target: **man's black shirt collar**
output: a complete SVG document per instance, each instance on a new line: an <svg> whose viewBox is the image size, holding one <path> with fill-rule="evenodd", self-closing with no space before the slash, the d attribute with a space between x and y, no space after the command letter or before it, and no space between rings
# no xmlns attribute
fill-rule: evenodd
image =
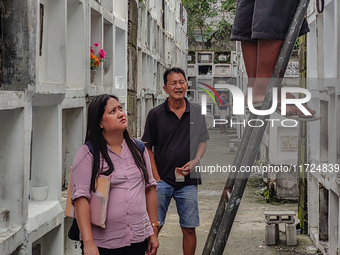
<svg viewBox="0 0 340 255"><path fill-rule="evenodd" d="M172 112L169 106L168 101L169 97L168 97L165 102L164 104L165 110L167 113ZM184 99L186 103L186 107L185 112L190 112L190 103L185 96Z"/></svg>

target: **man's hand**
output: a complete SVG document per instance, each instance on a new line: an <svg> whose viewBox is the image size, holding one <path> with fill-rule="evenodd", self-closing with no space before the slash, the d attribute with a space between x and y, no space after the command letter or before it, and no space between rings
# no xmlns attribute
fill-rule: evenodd
<svg viewBox="0 0 340 255"><path fill-rule="evenodd" d="M184 176L188 175L191 171L190 166L191 165L190 162L189 160L189 162L184 165L184 166L176 168L176 170L179 174Z"/></svg>
<svg viewBox="0 0 340 255"><path fill-rule="evenodd" d="M181 174L185 176L189 174L191 173L189 172L192 172L199 163L199 159L197 158L194 159L188 162L183 166L181 168L177 168L177 171L181 173Z"/></svg>

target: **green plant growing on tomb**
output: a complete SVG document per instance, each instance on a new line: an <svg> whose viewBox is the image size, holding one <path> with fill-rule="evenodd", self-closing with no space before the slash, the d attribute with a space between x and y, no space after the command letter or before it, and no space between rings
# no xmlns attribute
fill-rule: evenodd
<svg viewBox="0 0 340 255"><path fill-rule="evenodd" d="M269 164L269 161L266 159L258 159L260 160L256 160L254 163L254 165L259 166L264 166Z"/></svg>
<svg viewBox="0 0 340 255"><path fill-rule="evenodd" d="M300 43L299 42L299 38L298 38L295 43L294 46L294 50L299 50Z"/></svg>
<svg viewBox="0 0 340 255"><path fill-rule="evenodd" d="M268 188L265 189L265 191L264 189L262 194L266 203L269 201L270 197Z"/></svg>
<svg viewBox="0 0 340 255"><path fill-rule="evenodd" d="M215 51L214 58L214 62L215 64L219 63L226 64L230 64L231 52L229 51ZM226 59L220 59L219 56L221 55L225 55Z"/></svg>

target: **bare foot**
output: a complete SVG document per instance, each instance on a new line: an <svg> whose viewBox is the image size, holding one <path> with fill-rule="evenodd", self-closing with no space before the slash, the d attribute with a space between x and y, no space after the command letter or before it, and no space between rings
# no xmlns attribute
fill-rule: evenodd
<svg viewBox="0 0 340 255"><path fill-rule="evenodd" d="M300 117L311 117L316 114L316 111L315 111L307 106L305 104L304 107L312 114L310 115L306 115L295 105L286 105L286 115L296 115ZM264 95L255 94L253 91L253 105L260 104L262 103L265 97ZM281 105L280 107L281 101L281 96L279 96L278 101L278 106L277 108L278 112L281 112ZM296 97L290 93L287 93L286 96L287 99L295 99ZM246 94L245 101L245 105L247 106L248 99Z"/></svg>
<svg viewBox="0 0 340 255"><path fill-rule="evenodd" d="M305 105L303 106L312 114L310 115L306 115L295 105L286 105L286 115L296 115L300 117L311 117L316 114L316 111L312 110L312 109ZM287 93L286 96L289 99L295 99L296 97L290 93ZM279 107L277 108L281 110L281 107ZM281 101L281 97L279 101L280 103Z"/></svg>
<svg viewBox="0 0 340 255"><path fill-rule="evenodd" d="M253 105L255 105L263 102L265 97L266 96L260 95L253 95L252 101ZM248 97L246 94L245 100L245 104L247 107L248 103Z"/></svg>

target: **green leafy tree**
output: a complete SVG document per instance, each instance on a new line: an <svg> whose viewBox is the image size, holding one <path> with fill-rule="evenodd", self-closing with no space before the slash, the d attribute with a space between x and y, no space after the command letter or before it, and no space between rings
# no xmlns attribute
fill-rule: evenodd
<svg viewBox="0 0 340 255"><path fill-rule="evenodd" d="M228 12L234 14L236 7L236 0L222 0L221 5L217 5L217 0L182 0L183 5L187 11L188 18L187 29L188 36L190 36L194 41L199 33L206 48L210 48L212 39L220 40L229 42L229 40L231 33L232 24L228 23L223 14L224 12Z"/></svg>
<svg viewBox="0 0 340 255"><path fill-rule="evenodd" d="M200 30L201 38L207 38L212 30L211 24L207 24L206 20L217 16L217 11L215 7L217 0L182 0L183 5L187 11L188 17L188 21L187 25L188 35L193 39L195 39L195 32Z"/></svg>
<svg viewBox="0 0 340 255"><path fill-rule="evenodd" d="M236 8L236 2L238 1L234 0L226 0L222 2L222 10L226 11L231 12L234 14L235 14Z"/></svg>

